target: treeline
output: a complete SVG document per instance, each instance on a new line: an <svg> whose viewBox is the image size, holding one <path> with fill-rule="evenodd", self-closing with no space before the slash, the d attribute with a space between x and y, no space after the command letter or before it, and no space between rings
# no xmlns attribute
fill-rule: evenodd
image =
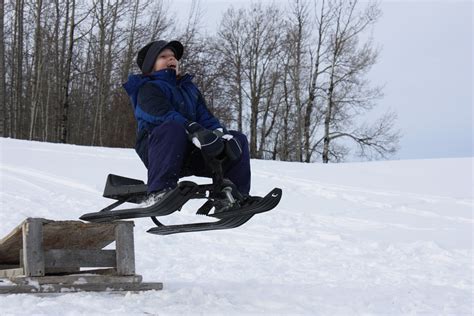
<svg viewBox="0 0 474 316"><path fill-rule="evenodd" d="M399 134L394 125L396 118L392 112L365 123L364 117L382 96L382 89L368 82L367 73L376 62L379 51L371 41L370 32L381 13L378 4L338 0L297 0L289 2L289 9L270 5L254 4L244 9L230 7L224 14L215 35L204 35L200 27L202 16L198 1L193 1L189 16L172 17L163 1L137 0L122 1L38 0L1 1L0 16L0 102L1 106L0 135L6 137L99 146L134 147L136 126L129 100L121 86L127 79L128 74L139 72L135 62L136 52L149 41L160 39L178 39L186 46L181 68L195 75L195 81L204 93L209 108L231 129L241 130L249 136L252 157L290 161L342 161L350 155L356 154L369 159L389 156L397 150Z"/></svg>

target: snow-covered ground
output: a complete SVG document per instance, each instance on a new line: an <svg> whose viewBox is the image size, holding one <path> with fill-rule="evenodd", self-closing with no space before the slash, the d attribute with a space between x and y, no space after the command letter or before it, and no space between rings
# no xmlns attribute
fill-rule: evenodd
<svg viewBox="0 0 474 316"><path fill-rule="evenodd" d="M274 187L282 187L284 194L279 207L271 212L256 216L244 226L233 230L163 236L150 235L144 232L154 224L148 219L135 220L136 271L147 281L164 282L164 290L131 294L83 293L52 295L0 295L0 315L48 315L103 314L126 315L138 314L159 315L304 314L308 315L401 314L449 314L460 315L473 313L473 158L397 161L322 165L253 160L253 194L262 195ZM85 147L4 139L0 140L1 152L0 238L8 233L27 217L40 217L57 220L76 219L84 213L98 210L111 202L101 197L107 173L113 173L134 178L146 179L146 172L133 150ZM191 205L180 212L162 220L167 223L195 221Z"/></svg>

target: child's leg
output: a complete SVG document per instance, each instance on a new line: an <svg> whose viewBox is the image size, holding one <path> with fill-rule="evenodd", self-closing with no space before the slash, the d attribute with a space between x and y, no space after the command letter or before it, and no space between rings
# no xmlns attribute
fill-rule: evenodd
<svg viewBox="0 0 474 316"><path fill-rule="evenodd" d="M148 144L148 192L160 191L166 188L175 188L180 177L192 175L207 177L213 177L209 168L205 163L199 150L194 150L193 145L189 142L184 128L178 123L169 120L153 130L149 137ZM251 182L250 159L248 141L245 135L236 131L229 131L241 144L242 154L241 158L237 161L224 165L224 176L233 182L241 193L245 195L249 194ZM186 160L186 166L183 165Z"/></svg>
<svg viewBox="0 0 474 316"><path fill-rule="evenodd" d="M238 161L232 162L228 162L223 165L224 173L224 177L232 181L236 186L240 193L244 195L248 195L250 190L251 175L250 172L250 159L248 142L246 136L236 131L229 131L238 141L241 145L242 151L242 156ZM199 150L192 150L187 158L185 165L186 165L186 173L181 176L190 175L194 175L204 177L212 177L212 173L210 169L206 164Z"/></svg>
<svg viewBox="0 0 474 316"><path fill-rule="evenodd" d="M240 144L242 151L242 156L238 161L232 162L229 166L225 166L224 176L233 182L236 186L240 193L244 195L248 195L250 191L251 181L250 159L249 148L247 137L243 134L237 131L230 131L229 133L234 136Z"/></svg>
<svg viewBox="0 0 474 316"><path fill-rule="evenodd" d="M186 132L184 127L178 123L173 121L168 121L155 128L149 136L148 143L148 192L159 191L168 188L175 188L177 184L188 145L189 144Z"/></svg>

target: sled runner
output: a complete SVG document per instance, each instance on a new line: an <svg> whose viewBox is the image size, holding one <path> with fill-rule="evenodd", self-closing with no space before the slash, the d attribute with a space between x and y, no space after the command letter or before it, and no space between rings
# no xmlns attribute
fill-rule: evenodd
<svg viewBox="0 0 474 316"><path fill-rule="evenodd" d="M252 196L244 197L239 193L232 182L223 178L219 163L212 184L199 185L190 181L181 181L176 188L168 192L156 203L151 206L114 210L120 205L126 202L139 204L147 198L147 187L143 181L124 177L112 174L108 174L103 196L117 201L98 212L84 214L79 219L91 222L106 222L123 219L150 217L156 226L148 230L149 233L161 235L234 228L242 225L256 214L269 211L277 206L282 196L282 190L276 187L264 197L256 197ZM180 210L190 199L201 199L205 201L197 211L196 215L202 215L218 219L217 221L175 225L164 225L156 218L167 215Z"/></svg>

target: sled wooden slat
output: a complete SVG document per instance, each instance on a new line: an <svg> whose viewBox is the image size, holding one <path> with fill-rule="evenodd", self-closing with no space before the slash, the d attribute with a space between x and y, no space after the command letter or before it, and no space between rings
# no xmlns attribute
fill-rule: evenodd
<svg viewBox="0 0 474 316"><path fill-rule="evenodd" d="M84 275L76 274L78 275L55 276L33 277L18 277L12 280L12 282L18 285L38 284L40 285L57 283L70 284L98 283L140 283L142 280L142 276L138 275L131 276L99 275Z"/></svg>
<svg viewBox="0 0 474 316"><path fill-rule="evenodd" d="M73 250L53 249L51 250L45 251L45 265L49 268L79 267L116 267L116 250Z"/></svg>
<svg viewBox="0 0 474 316"><path fill-rule="evenodd" d="M1 269L0 272L0 278L15 278L21 276L23 277L25 273L24 272L24 268L12 268L8 269ZM45 270L46 274L64 274L81 273L83 272L78 269L80 268L73 268L75 269L69 268L70 269L64 268L57 269L53 268L46 268ZM94 270L92 271L97 271L93 273L105 274L107 274L103 272L107 271L110 274L116 274L115 269L102 269L98 270Z"/></svg>
<svg viewBox="0 0 474 316"><path fill-rule="evenodd" d="M115 228L116 240L116 251L117 273L120 275L134 275L135 273L134 243L133 227L121 225Z"/></svg>
<svg viewBox="0 0 474 316"><path fill-rule="evenodd" d="M22 249L23 241L23 237L22 233L24 224L28 222L28 219L22 223L15 228L6 236L0 240L0 265L19 265L19 253Z"/></svg>
<svg viewBox="0 0 474 316"><path fill-rule="evenodd" d="M154 290L162 290L163 286L162 283L151 283L146 282L142 283L103 283L69 284L60 284L56 283L40 285L14 285L0 286L0 294L15 294L30 293L34 294L45 293L63 293L84 292L88 292L92 291L97 292L106 292L129 291L136 292Z"/></svg>
<svg viewBox="0 0 474 316"><path fill-rule="evenodd" d="M96 223L86 223L79 221L60 221L56 222L44 219L33 218L28 218L4 238L0 240L0 265L7 264L19 264L18 252L22 247L23 243L22 236L23 225L35 221L39 221L43 223L43 246L45 250L50 249L101 249L115 241L115 227L120 223L130 223L133 227L133 222Z"/></svg>
<svg viewBox="0 0 474 316"><path fill-rule="evenodd" d="M13 268L11 269L4 269L0 271L0 277L9 278L11 278L24 275L24 269L22 268Z"/></svg>
<svg viewBox="0 0 474 316"><path fill-rule="evenodd" d="M117 276L95 275L68 275L66 276L23 277L19 277L12 279L9 283L4 285L0 281L0 294L31 293L64 293L84 291L136 291L161 290L163 287L162 283L142 283L142 277L138 275L130 276Z"/></svg>
<svg viewBox="0 0 474 316"><path fill-rule="evenodd" d="M43 222L39 219L32 219L23 223L22 232L23 249L22 254L22 259L23 267L25 275L30 276L41 276L45 274L45 264L43 246Z"/></svg>
<svg viewBox="0 0 474 316"><path fill-rule="evenodd" d="M84 291L127 291L158 290L162 289L162 283L141 283L141 276L135 274L135 258L134 254L133 221L120 221L109 223L86 223L79 221L55 221L39 218L28 218L0 241L0 278L7 278L10 283L0 280L0 293L50 293ZM102 249L115 241L115 249ZM97 268L92 270L80 270L83 268Z"/></svg>

